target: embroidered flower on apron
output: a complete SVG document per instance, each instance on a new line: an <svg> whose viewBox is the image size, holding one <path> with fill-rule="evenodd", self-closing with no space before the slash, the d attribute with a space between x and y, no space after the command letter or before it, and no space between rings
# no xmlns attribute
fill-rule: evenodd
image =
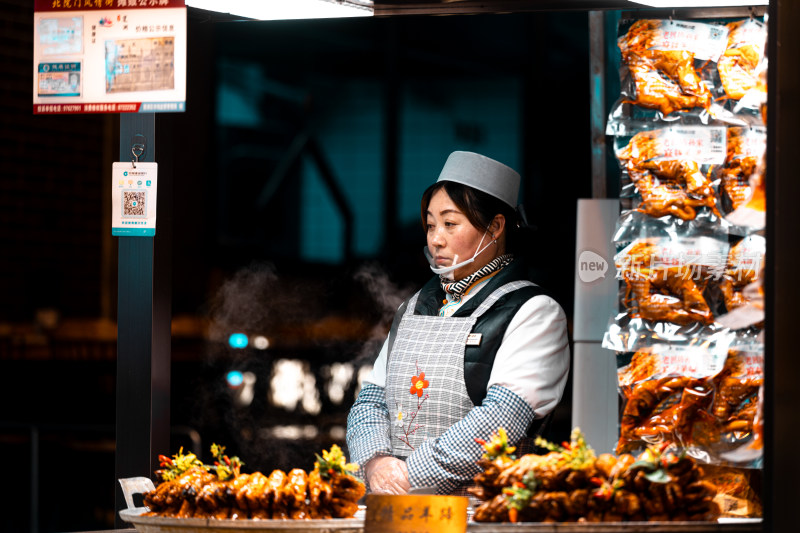
<svg viewBox="0 0 800 533"><path fill-rule="evenodd" d="M426 389L429 385L429 382L425 378L425 372L420 372L418 376L413 376L411 379L411 385L410 392L413 396L415 393L420 399L423 395L425 387Z"/></svg>
<svg viewBox="0 0 800 533"><path fill-rule="evenodd" d="M424 403L430 397L424 390L430 386L430 381L425 379L425 372L419 370L418 364L416 370L416 375L412 376L411 381L410 393L416 400L416 409L408 415L408 423L407 428L405 421L406 415L401 407L397 405L397 413L395 417L395 426L399 427L402 434L398 433L397 438L404 443L411 449L414 449L410 441L412 435L423 427L419 424L415 424L414 422Z"/></svg>

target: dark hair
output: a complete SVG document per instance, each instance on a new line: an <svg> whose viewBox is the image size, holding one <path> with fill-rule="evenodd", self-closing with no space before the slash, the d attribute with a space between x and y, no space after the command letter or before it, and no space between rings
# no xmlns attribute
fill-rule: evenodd
<svg viewBox="0 0 800 533"><path fill-rule="evenodd" d="M422 196L421 205L421 221L424 230L427 226L427 212L432 196L438 191L443 189L458 208L476 229L485 230L497 214L501 214L505 217L506 245L507 251L514 252L517 239L518 222L516 210L498 198L463 184L449 181L441 181L435 183L426 189Z"/></svg>

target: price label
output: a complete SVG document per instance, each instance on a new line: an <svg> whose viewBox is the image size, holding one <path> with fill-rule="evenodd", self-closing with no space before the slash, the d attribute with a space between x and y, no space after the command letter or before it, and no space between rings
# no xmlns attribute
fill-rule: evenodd
<svg viewBox="0 0 800 533"><path fill-rule="evenodd" d="M467 512L468 498L452 496L415 495L391 496L387 495L367 495L366 500L365 533L465 533L467 526Z"/></svg>

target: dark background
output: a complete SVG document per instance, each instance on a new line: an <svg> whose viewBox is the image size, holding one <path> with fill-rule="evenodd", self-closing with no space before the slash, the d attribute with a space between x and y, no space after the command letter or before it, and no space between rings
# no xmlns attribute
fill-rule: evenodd
<svg viewBox="0 0 800 533"><path fill-rule="evenodd" d="M512 164L524 177L522 199L536 231L528 250L532 276L572 315L575 200L590 196L589 69L587 12L274 22L224 22L190 9L187 112L170 116L176 136L157 138L157 152L174 156L173 255L172 450L195 450L208 462L208 446L216 441L244 460L248 471L311 466L313 454L343 440L342 428L357 387L357 370L373 361L397 304L430 276L420 250L425 241L416 214L422 189L434 180L450 150L475 150ZM110 234L110 166L118 157L119 117L111 115L34 116L31 111L32 5L22 1L0 1L0 55L3 63L0 100L0 452L5 461L0 531L99 529L113 527L117 242ZM319 409L277 407L269 398L269 382L279 360L299 361L314 379ZM229 370L250 371L257 377L252 403L239 407L224 377ZM264 334L272 343L267 350L229 348L226 336L235 331ZM569 437L569 387L547 436L558 442ZM306 133L313 140L279 180L276 171L295 141ZM338 362L352 369L341 399L327 391Z"/></svg>

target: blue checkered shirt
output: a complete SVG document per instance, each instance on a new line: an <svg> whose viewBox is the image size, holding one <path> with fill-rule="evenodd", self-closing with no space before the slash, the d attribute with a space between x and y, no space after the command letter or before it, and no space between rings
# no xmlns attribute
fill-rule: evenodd
<svg viewBox="0 0 800 533"><path fill-rule="evenodd" d="M523 438L534 417L534 411L520 396L501 386L495 385L489 388L482 404L473 408L464 418L452 426L438 438L427 440L413 451L407 459L410 484L414 487L426 487L435 486L438 494L452 494L460 488L471 484L474 476L482 470L476 463L484 451L474 438L487 439L501 427L507 431L510 445L514 445ZM390 435L391 425L383 388L367 382L363 387L348 416L346 439L350 454L350 460L363 467L369 460L378 455L392 455Z"/></svg>

